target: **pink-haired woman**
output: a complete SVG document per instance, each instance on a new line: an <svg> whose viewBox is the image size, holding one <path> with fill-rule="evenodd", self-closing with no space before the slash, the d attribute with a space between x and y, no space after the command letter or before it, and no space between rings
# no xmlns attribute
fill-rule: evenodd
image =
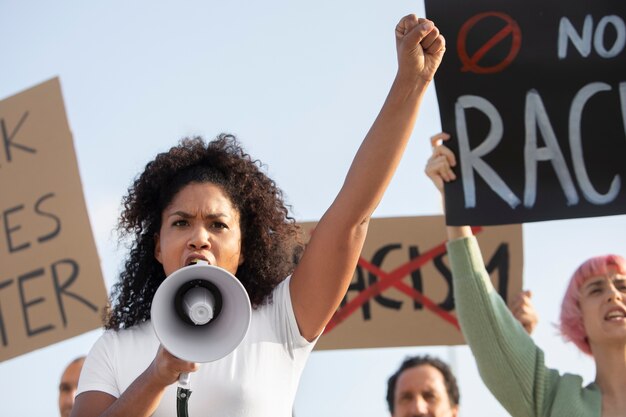
<svg viewBox="0 0 626 417"><path fill-rule="evenodd" d="M514 417L528 416L547 417L607 417L626 416L626 259L616 255L597 256L584 262L573 275L562 304L560 328L565 338L572 341L584 352L592 356L596 366L596 380L584 387L581 376L561 373L545 366L543 353L516 321L492 285L485 267L478 244L469 226L448 226L448 258L452 267L456 308L463 333L476 359L482 379L505 409ZM452 169L457 163L451 150L442 144L450 135L440 134L432 137L433 153L428 162L425 171L441 192L444 183L457 179Z"/></svg>

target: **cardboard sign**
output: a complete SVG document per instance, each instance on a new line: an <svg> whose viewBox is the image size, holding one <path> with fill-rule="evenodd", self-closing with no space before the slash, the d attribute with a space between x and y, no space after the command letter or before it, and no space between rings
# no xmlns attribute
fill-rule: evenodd
<svg viewBox="0 0 626 417"><path fill-rule="evenodd" d="M99 327L107 296L84 200L72 139L65 112L58 79L53 79L0 102L0 133L2 140L0 151L0 307L0 362L8 359Z"/></svg>
<svg viewBox="0 0 626 417"><path fill-rule="evenodd" d="M334 315L316 346L317 350L429 345L453 345L465 343L456 318L452 282L445 246L445 223L443 215L418 217L388 218L373 219L352 282L340 307ZM505 300L509 300L521 292L523 259L522 234L521 225L482 228L475 230L486 265L496 289ZM304 230L309 232L316 223L302 223Z"/></svg>
<svg viewBox="0 0 626 417"><path fill-rule="evenodd" d="M457 180L445 187L448 224L492 225L620 214L626 213L626 63L626 3L612 0L585 1L493 0L425 0L427 16L435 22L447 40L447 52L435 77L437 94L443 129L454 137L448 143L458 157Z"/></svg>

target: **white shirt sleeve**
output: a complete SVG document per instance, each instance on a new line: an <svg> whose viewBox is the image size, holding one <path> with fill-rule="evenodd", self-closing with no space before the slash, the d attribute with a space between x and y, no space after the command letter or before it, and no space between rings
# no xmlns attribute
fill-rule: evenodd
<svg viewBox="0 0 626 417"><path fill-rule="evenodd" d="M117 385L115 375L113 358L116 352L115 345L115 336L114 331L110 330L104 333L96 342L91 349L84 363L79 380L77 391L77 395L83 392L90 391L97 391L104 392L118 398L121 394Z"/></svg>
<svg viewBox="0 0 626 417"><path fill-rule="evenodd" d="M302 349L309 352L312 350L317 340L310 342L301 335L292 305L289 285L291 277L291 275L284 280L274 289L272 301L274 305L273 311L275 315L274 319L277 326L277 331L281 333L280 339L284 340L290 356L293 360L296 351Z"/></svg>

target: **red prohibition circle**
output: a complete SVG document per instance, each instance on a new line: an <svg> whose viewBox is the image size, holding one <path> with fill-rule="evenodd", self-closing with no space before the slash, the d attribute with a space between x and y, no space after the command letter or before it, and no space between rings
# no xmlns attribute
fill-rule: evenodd
<svg viewBox="0 0 626 417"><path fill-rule="evenodd" d="M478 74L487 74L496 73L501 71L511 64L519 52L521 45L522 36L520 27L515 20L505 13L491 11L478 14L466 21L460 29L457 41L457 51L460 59L463 65L460 71L467 72L472 72ZM466 39L471 29L479 22L487 17L495 17L501 19L506 23L505 27L492 37L470 57L467 52L466 47ZM494 46L503 40L509 35L512 36L511 48L508 55L499 63L490 67L481 67L478 63Z"/></svg>

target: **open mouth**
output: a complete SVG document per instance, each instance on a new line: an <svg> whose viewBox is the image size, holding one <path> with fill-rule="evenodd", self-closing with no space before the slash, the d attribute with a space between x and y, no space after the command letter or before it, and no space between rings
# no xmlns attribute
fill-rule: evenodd
<svg viewBox="0 0 626 417"><path fill-rule="evenodd" d="M610 311L605 315L605 320L610 321L620 321L625 319L626 317L626 312L623 311L625 310L619 309L615 309Z"/></svg>
<svg viewBox="0 0 626 417"><path fill-rule="evenodd" d="M185 264L185 266L194 265L200 262L207 262L208 264L208 260L205 257L197 255L195 256L190 256L187 260Z"/></svg>

